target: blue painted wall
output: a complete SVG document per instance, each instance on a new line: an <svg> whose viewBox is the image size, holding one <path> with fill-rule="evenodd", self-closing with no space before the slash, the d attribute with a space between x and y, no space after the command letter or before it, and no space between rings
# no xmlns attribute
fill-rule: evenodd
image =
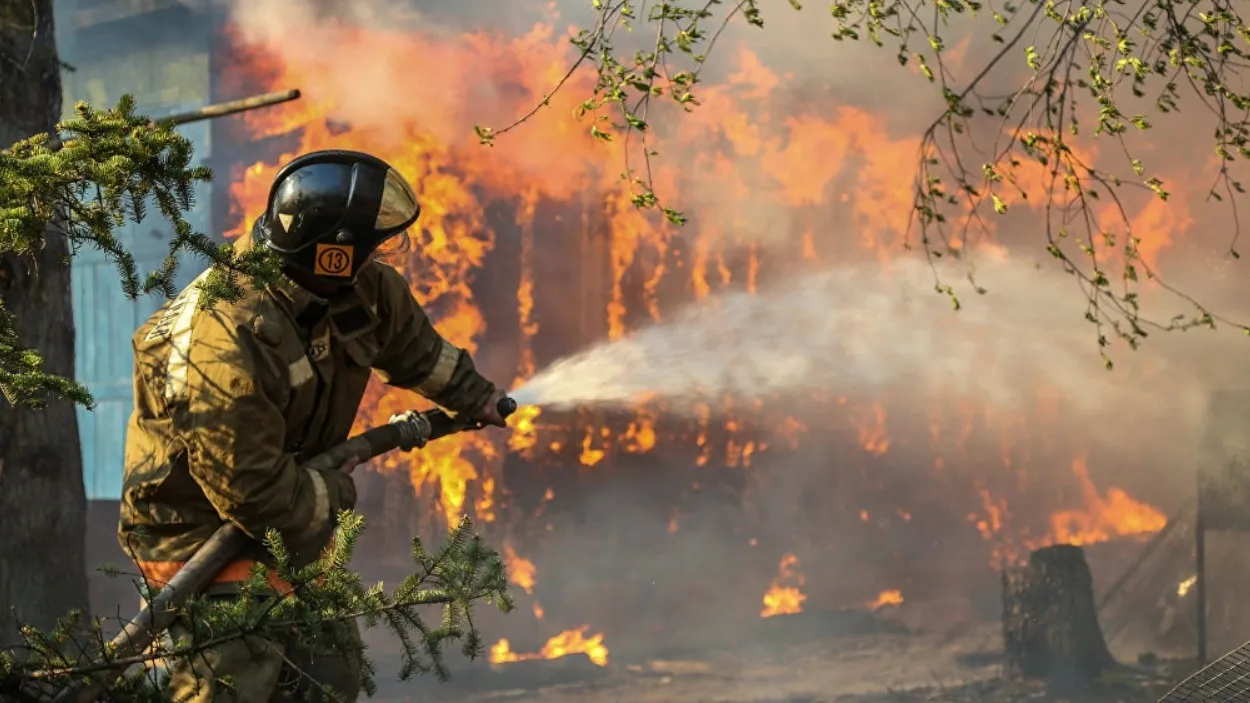
<svg viewBox="0 0 1250 703"><path fill-rule="evenodd" d="M164 302L163 296L153 295L131 301L121 292L117 269L97 251L83 251L74 262L72 284L76 331L76 377L92 391L98 403L93 410L79 409L79 427L83 458L84 479L88 499L116 499L120 497L124 434L132 403L132 359L131 336L134 330ZM153 205L150 211L154 216L138 224L131 223L117 235L134 254L141 272L158 267L166 255L170 230ZM199 184L193 209L186 216L189 223L199 232L212 232L210 184ZM183 126L182 131L195 145L197 154L204 158L209 155L208 122ZM198 257L188 257L182 262L178 277L179 288L189 284L205 267ZM199 105L179 105L173 110L193 109Z"/></svg>
<svg viewBox="0 0 1250 703"><path fill-rule="evenodd" d="M122 94L134 95L143 113L158 116L194 109L211 102L209 52L212 44L211 23L173 23L166 12L150 12L117 16L120 4L73 0L57 0L58 45L63 59L77 70L65 74L65 115L71 114L75 101L85 100L97 106L113 105ZM76 377L92 391L98 404L93 411L79 410L79 424L87 498L113 500L120 497L125 428L132 406L132 350L130 341L133 331L164 302L159 295L131 301L121 292L117 270L95 250L84 250L76 257L71 274L76 331ZM153 205L144 223L130 223L116 234L134 254L141 273L159 266L168 249L170 229ZM214 234L211 184L199 185L193 210L185 216L197 231ZM198 159L205 162L212 154L210 121L183 126L180 131L193 142ZM179 288L186 285L204 269L202 261L194 257L184 260L178 275ZM112 12L101 16L100 7Z"/></svg>

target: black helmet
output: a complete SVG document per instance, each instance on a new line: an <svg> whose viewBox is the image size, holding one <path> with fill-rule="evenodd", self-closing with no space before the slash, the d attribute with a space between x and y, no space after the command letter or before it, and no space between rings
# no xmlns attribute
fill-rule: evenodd
<svg viewBox="0 0 1250 703"><path fill-rule="evenodd" d="M365 153L340 150L326 150L309 153L296 158L279 171L269 193L266 212L258 218L253 228L253 241L281 255L286 264L329 282L350 283L375 252L390 251L408 246L408 238L401 235L419 218L420 206L412 189L405 179L386 162Z"/></svg>

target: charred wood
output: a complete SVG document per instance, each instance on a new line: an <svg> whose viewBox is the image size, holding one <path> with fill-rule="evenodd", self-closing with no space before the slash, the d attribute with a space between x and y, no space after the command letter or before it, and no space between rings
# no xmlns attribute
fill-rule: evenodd
<svg viewBox="0 0 1250 703"><path fill-rule="evenodd" d="M1003 599L1002 622L1007 676L1015 678L1036 678L1061 686L1082 686L1093 682L1114 661L1106 645L1097 617L1091 574L1082 548L1070 545L1057 545L1036 550L1030 556L1026 566L1005 569L1002 575Z"/></svg>

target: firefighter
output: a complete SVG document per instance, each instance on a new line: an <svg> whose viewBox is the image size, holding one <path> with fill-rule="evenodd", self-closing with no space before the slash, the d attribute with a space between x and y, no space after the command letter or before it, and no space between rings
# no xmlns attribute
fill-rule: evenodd
<svg viewBox="0 0 1250 703"><path fill-rule="evenodd" d="M279 171L270 191L266 210L235 247L262 246L281 257L285 279L269 289L251 286L241 300L200 306L201 288L193 283L143 324L134 335L134 410L128 425L119 539L149 584L163 585L226 520L257 540L250 553L224 570L207 595L230 598L255 562L269 559L259 540L272 528L308 563L330 541L338 511L354 508L356 491L349 471L309 471L300 464L347 439L371 373L390 385L415 391L443 407L489 425L506 426L496 407L504 393L477 371L470 355L442 338L386 257L405 250L421 208L408 182L384 161L362 152L322 151L299 156ZM354 621L329 633L294 632L282 641L252 637L214 647L193 660L169 661L174 700L203 703L316 700L328 687L350 702L359 694L360 662L346 650L333 653L309 644L327 633L360 642ZM270 581L279 592L286 586L271 570ZM170 630L176 641L187 629L178 625Z"/></svg>

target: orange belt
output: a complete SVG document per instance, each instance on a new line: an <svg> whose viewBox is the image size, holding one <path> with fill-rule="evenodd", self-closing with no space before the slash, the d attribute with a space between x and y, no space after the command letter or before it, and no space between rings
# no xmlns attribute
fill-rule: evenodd
<svg viewBox="0 0 1250 703"><path fill-rule="evenodd" d="M185 566L186 562L172 561L143 561L137 563L140 572L148 583L160 587L167 585L180 570ZM231 562L214 578L213 584L239 583L250 579L252 567L257 561L244 559ZM288 595L293 591L293 587L278 575L275 569L267 569L267 575L269 583L279 595Z"/></svg>

